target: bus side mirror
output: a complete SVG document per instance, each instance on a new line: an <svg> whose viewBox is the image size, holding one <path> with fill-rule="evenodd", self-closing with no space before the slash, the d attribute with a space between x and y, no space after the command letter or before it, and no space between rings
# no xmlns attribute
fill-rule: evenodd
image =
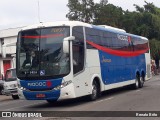
<svg viewBox="0 0 160 120"><path fill-rule="evenodd" d="M2 45L2 58L6 58L6 46L4 45Z"/></svg>
<svg viewBox="0 0 160 120"><path fill-rule="evenodd" d="M75 40L75 37L73 36L68 37L64 38L63 43L63 52L67 54L68 52L69 54L69 41L71 41Z"/></svg>

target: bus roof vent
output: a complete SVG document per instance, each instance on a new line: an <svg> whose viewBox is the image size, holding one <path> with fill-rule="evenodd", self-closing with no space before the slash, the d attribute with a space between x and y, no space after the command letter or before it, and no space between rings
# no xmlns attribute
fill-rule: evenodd
<svg viewBox="0 0 160 120"><path fill-rule="evenodd" d="M98 26L111 30L113 30L121 32L125 32L125 33L127 32L123 29L121 29L109 26L105 25L98 25Z"/></svg>

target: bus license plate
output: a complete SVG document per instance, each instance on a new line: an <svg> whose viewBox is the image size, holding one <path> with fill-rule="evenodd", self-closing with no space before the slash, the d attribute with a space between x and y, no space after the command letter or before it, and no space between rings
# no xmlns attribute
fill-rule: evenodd
<svg viewBox="0 0 160 120"><path fill-rule="evenodd" d="M46 97L45 94L36 94L36 98L45 98Z"/></svg>

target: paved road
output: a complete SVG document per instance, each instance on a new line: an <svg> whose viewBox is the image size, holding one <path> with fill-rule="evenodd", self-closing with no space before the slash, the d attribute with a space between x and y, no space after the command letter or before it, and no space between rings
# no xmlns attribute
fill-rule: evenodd
<svg viewBox="0 0 160 120"><path fill-rule="evenodd" d="M142 89L134 90L132 90L128 88L124 88L108 91L104 93L103 94L101 98L96 101L91 102L87 100L86 101L86 97L78 99L64 101L58 102L52 105L50 105L45 101L36 101L18 100L14 100L9 96L6 97L1 95L0 98L0 111L160 111L160 75L156 76L155 76L149 81L147 81ZM106 119L111 120L116 120L114 119L121 120L125 120L123 119L130 120L135 120L135 118L124 118L118 117L120 118L110 117L106 117L108 118L100 117L102 118L98 118L99 119L106 120ZM141 120L145 119L149 120L153 118L142 118L137 117L136 119ZM86 119L92 120L96 120L98 119L97 118L91 118L87 117ZM67 120L74 119L82 119L80 118L68 118L67 116ZM160 118L155 117L153 120L159 120ZM41 118L41 120L45 119L45 120L49 119L50 120L49 118Z"/></svg>

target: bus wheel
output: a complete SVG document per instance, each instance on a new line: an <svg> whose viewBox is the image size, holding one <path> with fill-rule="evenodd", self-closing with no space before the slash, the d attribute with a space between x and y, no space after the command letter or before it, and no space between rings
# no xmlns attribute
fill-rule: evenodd
<svg viewBox="0 0 160 120"><path fill-rule="evenodd" d="M54 103L58 101L56 100L46 100L49 104L53 104Z"/></svg>
<svg viewBox="0 0 160 120"><path fill-rule="evenodd" d="M19 96L17 95L12 95L12 97L14 100L19 99Z"/></svg>
<svg viewBox="0 0 160 120"><path fill-rule="evenodd" d="M98 97L98 93L99 95L98 91L99 93L98 88L99 90L98 85L95 80L94 82L93 80L92 87L92 92L90 96L90 100L92 100L92 101L97 99Z"/></svg>
<svg viewBox="0 0 160 120"><path fill-rule="evenodd" d="M144 84L145 79L143 75L141 78L140 76L139 87L140 88L142 88Z"/></svg>
<svg viewBox="0 0 160 120"><path fill-rule="evenodd" d="M136 77L135 83L133 85L133 89L138 89L139 88L140 78L138 74Z"/></svg>

